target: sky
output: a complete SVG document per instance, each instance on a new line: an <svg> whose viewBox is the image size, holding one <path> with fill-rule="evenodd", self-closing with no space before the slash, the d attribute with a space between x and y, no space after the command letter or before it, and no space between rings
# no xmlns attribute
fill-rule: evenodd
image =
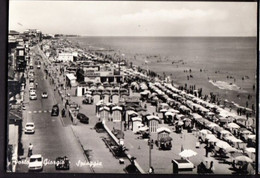
<svg viewBox="0 0 260 178"><path fill-rule="evenodd" d="M11 0L9 4L9 30L15 30L22 32L27 29L40 29L43 33L54 34L60 33L65 34L73 34L91 36L257 36L257 2L165 2L156 2L152 1L148 2L140 1L73 1L31 1Z"/></svg>

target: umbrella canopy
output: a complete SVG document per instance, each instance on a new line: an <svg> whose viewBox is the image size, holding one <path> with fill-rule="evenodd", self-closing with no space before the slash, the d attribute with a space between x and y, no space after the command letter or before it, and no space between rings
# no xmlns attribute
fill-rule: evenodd
<svg viewBox="0 0 260 178"><path fill-rule="evenodd" d="M167 109L161 109L160 112L162 113L167 112Z"/></svg>
<svg viewBox="0 0 260 178"><path fill-rule="evenodd" d="M229 126L227 127L234 129L239 129L241 127L235 123L230 123L226 125Z"/></svg>
<svg viewBox="0 0 260 178"><path fill-rule="evenodd" d="M212 139L212 140L216 138L215 135L211 134L207 134L206 137L206 139L209 139L207 140L211 139Z"/></svg>
<svg viewBox="0 0 260 178"><path fill-rule="evenodd" d="M141 127L137 130L141 131L145 131L149 130L149 127L145 126L146 127Z"/></svg>
<svg viewBox="0 0 260 178"><path fill-rule="evenodd" d="M237 161L245 162L250 163L254 162L253 161L252 159L246 156L238 156L234 159Z"/></svg>
<svg viewBox="0 0 260 178"><path fill-rule="evenodd" d="M186 149L184 150L178 154L182 157L187 158L194 156L198 155L197 154L195 151L188 149Z"/></svg>
<svg viewBox="0 0 260 178"><path fill-rule="evenodd" d="M179 121L178 120L177 125L181 126L185 124L184 123L183 121Z"/></svg>
<svg viewBox="0 0 260 178"><path fill-rule="evenodd" d="M168 110L168 112L179 113L179 111L171 108Z"/></svg>
<svg viewBox="0 0 260 178"><path fill-rule="evenodd" d="M239 152L239 150L233 147L228 147L226 150L227 153L232 153Z"/></svg>
<svg viewBox="0 0 260 178"><path fill-rule="evenodd" d="M244 150L251 153L255 153L256 151L256 149L252 147L248 148L247 148Z"/></svg>
<svg viewBox="0 0 260 178"><path fill-rule="evenodd" d="M216 114L212 112L208 112L207 115L212 116Z"/></svg>
<svg viewBox="0 0 260 178"><path fill-rule="evenodd" d="M223 149L227 149L227 148L231 147L228 143L220 140L220 141L216 143L216 146Z"/></svg>
<svg viewBox="0 0 260 178"><path fill-rule="evenodd" d="M203 129L199 131L200 133L207 134L212 134L212 132L206 129Z"/></svg>

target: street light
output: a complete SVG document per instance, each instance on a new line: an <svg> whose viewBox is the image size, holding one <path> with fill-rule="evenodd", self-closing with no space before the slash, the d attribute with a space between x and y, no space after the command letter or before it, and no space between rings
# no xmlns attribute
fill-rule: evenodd
<svg viewBox="0 0 260 178"><path fill-rule="evenodd" d="M120 61L121 63L120 59L120 57L118 61L119 69L119 94L118 105L119 105L121 93L120 94L121 90L121 82L120 84L121 80L120 75L121 77L120 70ZM122 132L122 121L123 123L122 118L122 111L121 114L121 121L120 124L121 122L120 126ZM122 54L122 57L126 56L124 55L126 54Z"/></svg>

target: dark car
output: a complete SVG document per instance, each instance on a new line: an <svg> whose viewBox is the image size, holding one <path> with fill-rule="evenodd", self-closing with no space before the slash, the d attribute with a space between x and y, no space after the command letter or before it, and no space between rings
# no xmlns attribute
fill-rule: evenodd
<svg viewBox="0 0 260 178"><path fill-rule="evenodd" d="M70 163L69 159L65 156L64 157L60 157L56 158L56 160L55 164L56 162L55 166L56 170L69 170L70 168Z"/></svg>
<svg viewBox="0 0 260 178"><path fill-rule="evenodd" d="M93 99L91 98L92 99L86 98L81 102L84 104L93 104Z"/></svg>
<svg viewBox="0 0 260 178"><path fill-rule="evenodd" d="M89 118L85 115L81 113L78 113L77 116L77 120L78 118L80 122L88 124L89 122Z"/></svg>
<svg viewBox="0 0 260 178"><path fill-rule="evenodd" d="M55 105L52 107L51 116L58 116L59 114L59 109L58 105Z"/></svg>

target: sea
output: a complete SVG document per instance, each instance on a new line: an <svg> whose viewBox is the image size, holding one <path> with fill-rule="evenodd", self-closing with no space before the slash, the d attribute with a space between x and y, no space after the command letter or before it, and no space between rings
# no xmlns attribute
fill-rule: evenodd
<svg viewBox="0 0 260 178"><path fill-rule="evenodd" d="M222 101L226 100L230 105L236 103L241 106L246 106L251 109L256 106L256 95L257 55L258 51L257 46L257 37L72 37L68 39L74 43L87 50L98 50L113 56L120 56L120 58L139 66L144 69L151 70L165 76L169 76L177 86L188 86L195 85L196 88L202 88L202 94L214 93Z"/></svg>

